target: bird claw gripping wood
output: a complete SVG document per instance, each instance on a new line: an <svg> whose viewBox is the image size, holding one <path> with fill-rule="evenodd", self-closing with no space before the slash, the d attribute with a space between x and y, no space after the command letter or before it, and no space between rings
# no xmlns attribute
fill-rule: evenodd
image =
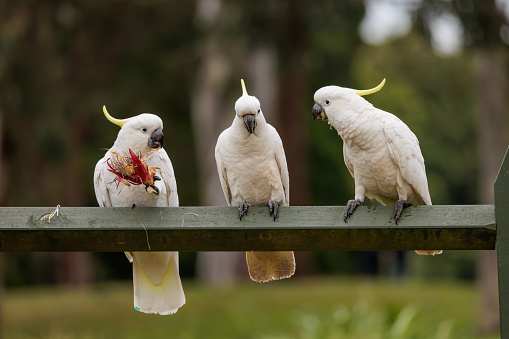
<svg viewBox="0 0 509 339"><path fill-rule="evenodd" d="M400 218L403 210L404 208L412 205L413 204L409 201L403 199L399 199L396 203L395 206L394 217L396 224L397 225Z"/></svg>
<svg viewBox="0 0 509 339"><path fill-rule="evenodd" d="M127 185L125 186L138 185L145 185L145 188L148 193L152 193L159 194L159 188L154 185L155 181L160 180L160 177L156 176L156 170L159 167L149 166L145 163L158 149L148 152L142 157L137 156L130 148L129 150L129 154L121 154L111 151L114 157L106 159L109 167L108 170L116 175L116 180L120 183Z"/></svg>
<svg viewBox="0 0 509 339"><path fill-rule="evenodd" d="M275 200L271 200L268 205L269 205L269 207L270 215L273 216L275 222L276 220L278 211L279 203Z"/></svg>
<svg viewBox="0 0 509 339"><path fill-rule="evenodd" d="M249 209L250 204L245 201L243 201L239 206L239 219L242 220L242 217L245 215L247 215L248 207Z"/></svg>
<svg viewBox="0 0 509 339"><path fill-rule="evenodd" d="M347 219L353 215L353 213L357 206L363 205L362 204L362 202L358 199L354 200L349 200L347 204L346 209L343 216L344 222L347 222Z"/></svg>

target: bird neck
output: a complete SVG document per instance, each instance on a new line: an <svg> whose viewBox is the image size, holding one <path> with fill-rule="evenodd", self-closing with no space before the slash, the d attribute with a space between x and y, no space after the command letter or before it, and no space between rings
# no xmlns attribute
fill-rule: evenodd
<svg viewBox="0 0 509 339"><path fill-rule="evenodd" d="M359 142L367 136L373 133L373 129L378 129L378 120L372 105L367 106L357 107L354 109L350 108L342 110L340 114L332 114L328 116L329 123L333 126L344 141L348 141L354 143Z"/></svg>
<svg viewBox="0 0 509 339"><path fill-rule="evenodd" d="M150 151L150 147L146 144L140 147L140 145L135 145L127 140L122 139L120 140L117 139L114 144L111 148L110 150L117 153L121 154L128 153L129 149L131 149L134 153L138 155L139 154L143 155Z"/></svg>

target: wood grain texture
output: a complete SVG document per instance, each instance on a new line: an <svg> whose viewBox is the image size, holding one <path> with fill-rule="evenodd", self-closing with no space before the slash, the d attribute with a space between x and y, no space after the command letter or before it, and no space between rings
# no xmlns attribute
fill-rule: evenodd
<svg viewBox="0 0 509 339"><path fill-rule="evenodd" d="M394 224L392 206L360 206L347 224L342 220L344 206L326 206L280 207L278 220L273 221L266 207L250 207L248 214L239 221L236 207L104 208L60 208L59 216L54 216L49 223L47 217L55 208L31 208L27 207L9 208L0 208L0 251L85 251L96 252L145 251L150 249L154 251L172 250L181 251L272 251L277 250L318 251L396 250L435 249L494 249L496 240L495 210L493 205L451 206L413 206L405 209L399 225Z"/></svg>

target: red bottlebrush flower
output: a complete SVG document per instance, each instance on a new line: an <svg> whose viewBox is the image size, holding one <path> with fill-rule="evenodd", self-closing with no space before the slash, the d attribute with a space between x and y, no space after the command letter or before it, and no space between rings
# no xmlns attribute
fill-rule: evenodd
<svg viewBox="0 0 509 339"><path fill-rule="evenodd" d="M113 157L106 160L109 167L109 171L116 175L116 180L120 183L127 185L125 186L138 185L144 185L148 193L159 193L159 189L153 184L157 180L161 179L155 175L157 167L147 165L146 162L158 149L148 152L142 157L138 156L129 148L129 154L125 154L123 155L112 151Z"/></svg>

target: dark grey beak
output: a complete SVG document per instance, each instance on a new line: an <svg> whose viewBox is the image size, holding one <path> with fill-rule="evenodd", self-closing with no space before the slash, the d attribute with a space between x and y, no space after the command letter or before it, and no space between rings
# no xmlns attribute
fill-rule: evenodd
<svg viewBox="0 0 509 339"><path fill-rule="evenodd" d="M327 116L325 111L322 106L317 103L315 103L314 107L313 105L312 116L315 121L317 119L325 121L327 120Z"/></svg>
<svg viewBox="0 0 509 339"><path fill-rule="evenodd" d="M148 142L148 146L151 148L156 148L163 147L163 143L164 135L161 129L159 128L155 130L151 135Z"/></svg>
<svg viewBox="0 0 509 339"><path fill-rule="evenodd" d="M246 114L243 119L244 123L245 126L249 133L253 133L255 129L257 123L256 122L255 116L251 114Z"/></svg>

